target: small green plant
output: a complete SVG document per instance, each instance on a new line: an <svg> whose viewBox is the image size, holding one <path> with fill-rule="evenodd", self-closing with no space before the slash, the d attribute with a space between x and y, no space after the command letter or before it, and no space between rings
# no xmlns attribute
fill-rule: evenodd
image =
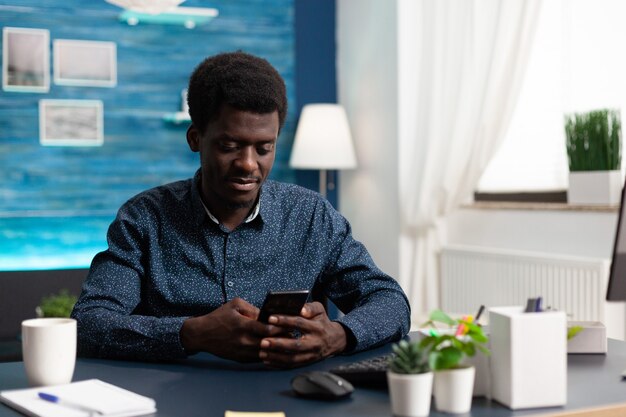
<svg viewBox="0 0 626 417"><path fill-rule="evenodd" d="M417 374L429 372L428 358L424 351L420 346L419 342L410 342L403 340L392 346L394 354L391 358L389 364L389 368L392 372L402 374Z"/></svg>
<svg viewBox="0 0 626 417"><path fill-rule="evenodd" d="M484 333L482 327L473 322L473 318L468 316L460 319L453 319L440 310L434 310L431 314L429 320L426 324L432 327L437 323L441 323L450 327L444 331L440 330L431 329L430 334L420 341L420 347L428 351L428 363L430 368L434 370L441 370L458 368L462 360L466 356L474 356L478 350L487 355L491 354L485 345L488 341L487 337Z"/></svg>
<svg viewBox="0 0 626 417"><path fill-rule="evenodd" d="M43 297L37 309L40 316L45 317L69 317L75 304L77 301L77 297L69 293L69 291L64 289L57 294L52 294L46 297Z"/></svg>
<svg viewBox="0 0 626 417"><path fill-rule="evenodd" d="M621 120L619 110L602 109L583 113L576 113L565 116L566 147L569 161L569 168L571 172L580 171L593 171L616 170L620 169L621 161Z"/></svg>

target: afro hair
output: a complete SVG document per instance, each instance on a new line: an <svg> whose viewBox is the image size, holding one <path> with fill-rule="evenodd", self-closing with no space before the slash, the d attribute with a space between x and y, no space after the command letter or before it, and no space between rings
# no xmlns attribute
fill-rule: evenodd
<svg viewBox="0 0 626 417"><path fill-rule="evenodd" d="M286 117L287 109L286 87L283 79L275 68L266 60L241 51L224 53L207 58L197 66L191 76L187 94L190 116L195 127L204 132L209 122L217 118L222 105L227 104L241 110L262 113L278 112L279 120L279 127L282 128Z"/></svg>

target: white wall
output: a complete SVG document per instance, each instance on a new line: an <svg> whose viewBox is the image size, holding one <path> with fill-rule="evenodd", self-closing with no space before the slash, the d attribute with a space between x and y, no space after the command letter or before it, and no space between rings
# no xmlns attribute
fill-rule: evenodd
<svg viewBox="0 0 626 417"><path fill-rule="evenodd" d="M617 212L522 210L504 210L460 209L450 215L447 220L447 241L451 244L456 244L551 253L585 257L610 259L611 255L617 220Z"/></svg>
<svg viewBox="0 0 626 417"><path fill-rule="evenodd" d="M358 169L341 172L340 202L342 214L352 223L354 236L364 243L381 269L394 277L399 274L399 221L397 168L398 164L398 121L397 38L397 17L395 1L368 0L337 0L337 46L338 102L345 106L351 126L357 155Z"/></svg>

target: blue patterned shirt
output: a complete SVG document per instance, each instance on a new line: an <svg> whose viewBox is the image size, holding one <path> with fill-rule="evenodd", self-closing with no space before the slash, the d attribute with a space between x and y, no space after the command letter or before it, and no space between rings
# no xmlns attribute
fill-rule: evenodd
<svg viewBox="0 0 626 417"><path fill-rule="evenodd" d="M251 222L242 224L232 231L211 221L203 206L198 189L199 170L194 178L157 187L135 196L121 207L108 232L108 249L96 255L72 315L78 322L78 354L89 356L152 360L174 359L187 356L179 338L182 324L189 317L207 314L237 296L260 308L268 290L310 289L316 284L345 315L336 320L347 329L352 351L358 351L401 338L408 333L410 322L409 304L397 282L377 268L364 246L352 237L348 222L320 195L298 186L267 180L261 188L259 213Z"/></svg>

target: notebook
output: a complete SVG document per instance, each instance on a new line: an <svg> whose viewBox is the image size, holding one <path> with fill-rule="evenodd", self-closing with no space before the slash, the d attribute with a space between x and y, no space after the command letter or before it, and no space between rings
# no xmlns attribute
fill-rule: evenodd
<svg viewBox="0 0 626 417"><path fill-rule="evenodd" d="M154 400L97 379L92 379L63 385L0 391L0 401L26 415L36 417L57 417L61 415L65 417L88 417L92 416L123 417L140 416L156 412L156 404ZM70 405L55 403L43 400L38 396L41 392L56 396ZM100 413L94 414L79 408L84 407L96 410Z"/></svg>

